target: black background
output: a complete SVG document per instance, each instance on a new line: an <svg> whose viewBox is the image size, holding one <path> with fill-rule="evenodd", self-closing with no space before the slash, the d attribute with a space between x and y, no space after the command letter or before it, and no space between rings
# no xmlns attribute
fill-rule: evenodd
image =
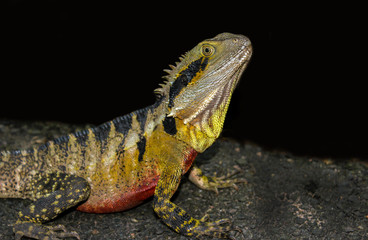
<svg viewBox="0 0 368 240"><path fill-rule="evenodd" d="M367 97L366 55L362 49L366 46L363 6L344 5L296 4L252 6L250 2L213 2L204 4L184 2L166 4L122 1L109 2L53 1L31 1L11 0L5 10L2 33L2 71L0 99L1 103L0 118L31 120L54 120L72 123L89 123L98 124L154 103L153 91L162 80L163 69L177 61L179 56L193 47L200 41L226 31L247 35L253 43L253 57L233 97L225 124L223 136L256 143L271 149L281 149L300 154L339 158L368 157L367 140Z"/></svg>

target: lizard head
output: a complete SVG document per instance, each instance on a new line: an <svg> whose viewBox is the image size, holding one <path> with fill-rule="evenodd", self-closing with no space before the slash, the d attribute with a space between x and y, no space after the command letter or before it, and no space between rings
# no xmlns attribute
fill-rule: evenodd
<svg viewBox="0 0 368 240"><path fill-rule="evenodd" d="M170 66L172 70L165 70L168 74L165 78L169 81L165 84L161 85L163 87L156 90L156 93L162 96L167 96L168 106L168 116L178 118L183 120L184 124L190 124L200 128L209 130L209 136L214 134L218 136L222 128L223 123L232 93L236 86L251 57L252 49L249 39L245 36L228 33L222 33L211 39L204 40L180 58L180 62L176 63L176 66Z"/></svg>

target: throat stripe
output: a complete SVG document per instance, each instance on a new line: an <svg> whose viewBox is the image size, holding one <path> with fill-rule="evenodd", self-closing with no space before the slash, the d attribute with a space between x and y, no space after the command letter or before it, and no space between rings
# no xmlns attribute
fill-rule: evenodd
<svg viewBox="0 0 368 240"><path fill-rule="evenodd" d="M204 71L208 63L208 58L201 57L201 58L190 63L187 68L186 68L179 73L179 75L175 81L172 85L170 89L169 96L169 108L173 107L173 103L175 98L181 91L184 88L189 84L200 71Z"/></svg>

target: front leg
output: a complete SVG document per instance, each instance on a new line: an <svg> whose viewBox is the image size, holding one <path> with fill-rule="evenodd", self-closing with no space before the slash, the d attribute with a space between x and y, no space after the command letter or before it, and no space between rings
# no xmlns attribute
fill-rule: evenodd
<svg viewBox="0 0 368 240"><path fill-rule="evenodd" d="M194 165L191 169L189 175L189 180L193 183L198 187L204 190L214 191L217 195L218 193L218 188L225 188L232 187L238 190L236 183L247 182L245 179L227 179L230 177L242 171L241 170L240 168L237 168L231 173L226 176L218 177L205 176L202 171L201 169Z"/></svg>
<svg viewBox="0 0 368 240"><path fill-rule="evenodd" d="M74 237L80 239L78 234L75 232L68 232L63 225L53 226L43 226L42 224L54 218L67 209L76 205L86 200L90 193L90 187L87 181L83 178L62 173L52 173L41 176L36 180L30 184L29 190L35 200L31 205L19 212L19 217L14 227L15 238L19 240L24 236L36 239L58 239L70 237Z"/></svg>
<svg viewBox="0 0 368 240"><path fill-rule="evenodd" d="M184 235L192 237L199 237L203 235L220 238L230 238L227 232L231 230L230 225L224 226L219 226L225 223L229 223L230 220L224 219L213 222L205 222L204 219L199 220L192 217L180 207L170 201L170 199L178 187L182 174L182 170L179 164L175 164L176 163L170 161L161 175L155 190L153 203L155 212L161 218L163 222L177 232Z"/></svg>

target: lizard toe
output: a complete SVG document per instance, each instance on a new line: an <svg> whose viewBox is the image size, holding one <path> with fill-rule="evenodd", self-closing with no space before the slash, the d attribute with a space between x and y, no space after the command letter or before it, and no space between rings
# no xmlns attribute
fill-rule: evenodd
<svg viewBox="0 0 368 240"><path fill-rule="evenodd" d="M193 232L196 237L205 236L213 237L223 239L230 239L230 237L229 233L232 229L232 225L230 220L228 219L223 219L212 222L205 222L201 221L199 225L192 229Z"/></svg>

